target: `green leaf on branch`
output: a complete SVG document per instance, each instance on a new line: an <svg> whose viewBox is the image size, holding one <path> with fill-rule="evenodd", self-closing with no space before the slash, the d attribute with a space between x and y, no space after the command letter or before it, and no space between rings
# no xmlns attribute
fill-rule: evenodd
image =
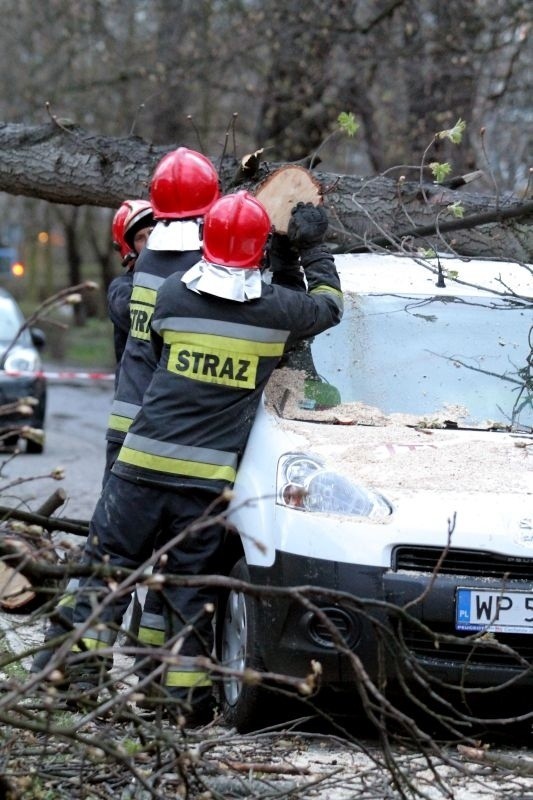
<svg viewBox="0 0 533 800"><path fill-rule="evenodd" d="M441 182L451 171L451 166L448 162L441 163L437 162L433 162L428 165L434 177L437 182Z"/></svg>
<svg viewBox="0 0 533 800"><path fill-rule="evenodd" d="M464 208L458 200L446 208L454 217L459 218L464 218Z"/></svg>
<svg viewBox="0 0 533 800"><path fill-rule="evenodd" d="M461 142L464 131L466 128L466 122L460 118L459 118L453 127L449 129L443 130L436 134L436 138L441 139L448 139L454 144L458 144Z"/></svg>
<svg viewBox="0 0 533 800"><path fill-rule="evenodd" d="M337 121L342 132L351 137L352 137L356 134L360 127L359 123L352 112L341 112L338 116Z"/></svg>

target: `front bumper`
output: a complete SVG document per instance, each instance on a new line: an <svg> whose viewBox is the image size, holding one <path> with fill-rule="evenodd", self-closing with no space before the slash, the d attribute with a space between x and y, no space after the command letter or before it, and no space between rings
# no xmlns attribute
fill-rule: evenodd
<svg viewBox="0 0 533 800"><path fill-rule="evenodd" d="M381 685L402 679L436 682L440 685L477 687L500 686L505 683L533 685L533 647L533 635L472 636L454 630L456 586L499 590L503 586L497 579L444 575L432 579L431 573L395 572L378 567L341 563L278 552L273 565L267 568L250 566L251 581L258 585L287 588L288 592L264 597L260 605L260 630L269 631L259 646L265 667L269 671L301 676L309 674L313 659L321 664L324 684L345 689L356 681L360 663L371 679ZM531 581L506 581L506 589L531 590Z"/></svg>

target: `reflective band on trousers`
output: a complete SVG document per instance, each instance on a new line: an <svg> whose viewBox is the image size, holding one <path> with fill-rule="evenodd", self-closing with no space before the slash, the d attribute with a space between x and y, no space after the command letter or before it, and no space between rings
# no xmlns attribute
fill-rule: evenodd
<svg viewBox="0 0 533 800"><path fill-rule="evenodd" d="M71 648L73 652L80 652L84 650L91 651L108 648L114 644L116 637L116 633L108 629L88 629L80 639L80 643L74 644Z"/></svg>
<svg viewBox="0 0 533 800"><path fill-rule="evenodd" d="M175 666L171 666L166 675L164 683L167 687L185 688L208 687L212 685L212 682L209 673L203 669L199 669L196 665L196 659L192 656L180 656L178 662Z"/></svg>
<svg viewBox="0 0 533 800"><path fill-rule="evenodd" d="M168 687L194 688L201 687L207 687L212 686L212 682L208 673L204 671L180 670L170 669L166 675L165 684Z"/></svg>
<svg viewBox="0 0 533 800"><path fill-rule="evenodd" d="M165 630L165 619L162 614L158 614L151 612L143 611L141 616L140 625L144 627L158 630L163 631Z"/></svg>
<svg viewBox="0 0 533 800"><path fill-rule="evenodd" d="M76 597L75 593L79 590L79 579L75 578L70 579L66 587L65 592L61 599L58 601L58 606L65 608L71 608L75 607Z"/></svg>
<svg viewBox="0 0 533 800"><path fill-rule="evenodd" d="M164 631L158 630L151 628L140 626L138 633L138 640L140 644L145 645L163 646L166 639Z"/></svg>
<svg viewBox="0 0 533 800"><path fill-rule="evenodd" d="M165 620L163 615L143 611L140 622L138 634L138 639L140 644L161 646L165 643Z"/></svg>

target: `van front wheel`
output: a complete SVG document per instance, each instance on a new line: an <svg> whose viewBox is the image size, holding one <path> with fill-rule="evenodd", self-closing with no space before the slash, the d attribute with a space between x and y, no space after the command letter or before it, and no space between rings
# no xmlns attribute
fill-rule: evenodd
<svg viewBox="0 0 533 800"><path fill-rule="evenodd" d="M221 682L220 693L221 708L225 721L240 732L244 732L259 728L265 720L265 702L272 697L259 683L242 680L245 670L264 671L258 648L258 600L248 593L234 590L230 590L225 592L219 604L217 619L217 651L221 664L236 674L226 676ZM241 558L231 570L229 577L249 583L250 575L244 558Z"/></svg>

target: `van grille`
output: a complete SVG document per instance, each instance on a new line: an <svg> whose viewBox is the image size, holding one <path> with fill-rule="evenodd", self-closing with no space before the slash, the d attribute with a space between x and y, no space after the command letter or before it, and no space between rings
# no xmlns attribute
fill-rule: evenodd
<svg viewBox="0 0 533 800"><path fill-rule="evenodd" d="M533 635L511 635L497 634L494 643L486 641L482 646L471 641L462 643L460 634L444 627L439 631L438 626L432 625L435 633L452 634L457 638L452 642L438 641L438 647L435 646L435 640L431 637L426 636L422 631L414 627L408 627L403 630L403 640L407 648L417 657L445 662L464 663L467 670L469 664L473 666L481 665L505 668L513 667L522 670L527 669L520 658L524 659L531 665L533 661ZM497 644L504 645L513 650L516 655L510 652L504 652Z"/></svg>
<svg viewBox="0 0 533 800"><path fill-rule="evenodd" d="M533 580L533 558L526 558L500 555L484 551L452 548L448 551L439 569L439 574L446 575L457 575L501 579L506 575L509 580ZM432 573L440 560L443 549L438 547L399 546L393 550L392 559L392 570L397 570Z"/></svg>

